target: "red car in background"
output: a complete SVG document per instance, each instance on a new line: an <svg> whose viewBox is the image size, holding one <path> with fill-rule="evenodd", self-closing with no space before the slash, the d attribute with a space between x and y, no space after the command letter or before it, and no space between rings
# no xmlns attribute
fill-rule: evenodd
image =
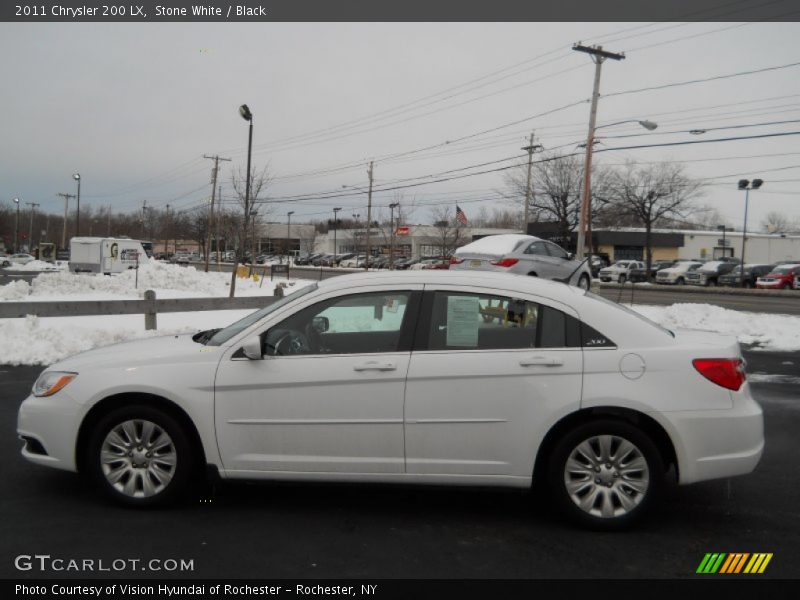
<svg viewBox="0 0 800 600"><path fill-rule="evenodd" d="M780 264L774 267L770 273L757 279L756 287L760 289L792 289L795 284L795 278L800 276L800 264L796 263L789 263L787 264Z"/></svg>

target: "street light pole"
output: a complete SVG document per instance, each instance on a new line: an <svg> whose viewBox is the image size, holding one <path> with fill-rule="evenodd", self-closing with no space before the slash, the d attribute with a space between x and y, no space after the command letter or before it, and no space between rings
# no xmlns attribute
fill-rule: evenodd
<svg viewBox="0 0 800 600"><path fill-rule="evenodd" d="M81 175L77 172L73 174L73 178L77 181L76 218L76 237L80 237L80 195L81 179Z"/></svg>
<svg viewBox="0 0 800 600"><path fill-rule="evenodd" d="M286 261L288 266L290 261L289 258L289 245L291 237L290 235L291 219L292 214L294 214L294 211L287 211L287 234L285 250L286 250Z"/></svg>
<svg viewBox="0 0 800 600"><path fill-rule="evenodd" d="M239 257L243 256L243 247L246 242L249 210L251 165L253 126L253 116L248 106L244 104L239 107L239 113L242 118L249 122L248 147L246 182L246 192L244 212L244 221L243 236L241 242L241 248L234 258L229 297L234 297L237 271L239 261Z"/></svg>
<svg viewBox="0 0 800 600"><path fill-rule="evenodd" d="M19 253L19 222L20 198L14 198L13 201L16 205L15 231L14 238L14 253Z"/></svg>
<svg viewBox="0 0 800 600"><path fill-rule="evenodd" d="M399 207L399 202L389 204L390 212L390 249L389 266L390 270L394 270L394 240L395 236L394 213L394 209Z"/></svg>
<svg viewBox="0 0 800 600"><path fill-rule="evenodd" d="M741 258L740 281L740 288L745 286L744 276L745 270L745 251L746 243L747 221L749 198L749 191L752 189L759 189L763 183L763 179L753 179L751 182L746 179L741 179L738 183L738 189L746 191L742 243Z"/></svg>
<svg viewBox="0 0 800 600"><path fill-rule="evenodd" d="M29 202L30 208L29 234L28 243L28 253L31 254L33 249L33 223L35 208L39 206L39 203Z"/></svg>
<svg viewBox="0 0 800 600"><path fill-rule="evenodd" d="M338 212L342 210L341 206L333 208L334 218L334 251L333 265L336 265L336 256L338 256L337 236L338 228Z"/></svg>

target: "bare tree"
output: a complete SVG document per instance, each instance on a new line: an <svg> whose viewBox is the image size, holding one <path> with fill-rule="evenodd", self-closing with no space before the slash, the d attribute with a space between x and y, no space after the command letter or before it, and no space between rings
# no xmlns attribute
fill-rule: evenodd
<svg viewBox="0 0 800 600"><path fill-rule="evenodd" d="M530 216L535 221L544 221L556 223L559 241L563 244L570 244L571 232L577 227L579 220L583 179L583 159L575 154L561 155L557 153L544 154L538 161L533 163L532 176L533 195L530 207ZM592 212L593 218L600 213L608 202L610 183L610 171L597 163L592 170ZM527 165L509 172L506 178L506 184L513 197L521 203L520 220L521 224L527 185Z"/></svg>
<svg viewBox="0 0 800 600"><path fill-rule="evenodd" d="M793 231L798 228L798 223L779 211L769 211L761 221L761 226L764 231L768 233L784 233Z"/></svg>
<svg viewBox="0 0 800 600"><path fill-rule="evenodd" d="M703 192L701 183L691 179L686 175L684 166L679 163L659 163L641 167L629 162L623 169L615 172L611 182L610 199L620 214L631 216L645 231L646 264L649 273L652 261L652 244L651 233L653 228L658 226L668 219L679 219L686 220L695 209L694 202Z"/></svg>
<svg viewBox="0 0 800 600"><path fill-rule="evenodd" d="M231 173L231 182L238 202L242 208L242 226L238 239L237 251L233 266L231 281L230 297L234 296L235 292L236 276L238 265L243 259L248 237L250 223L253 222L253 233L255 225L254 213L263 217L262 210L267 214L268 210L267 206L262 207L265 201L264 194L271 180L268 165L259 171L255 165L251 165L249 195L249 199L247 192L247 173L239 167Z"/></svg>
<svg viewBox="0 0 800 600"><path fill-rule="evenodd" d="M449 206L445 207L440 206L433 209L432 214L434 218L434 226L437 230L436 239L436 244L440 250L440 257L444 258L451 255L456 248L462 245L463 235L462 227L455 217L454 212Z"/></svg>

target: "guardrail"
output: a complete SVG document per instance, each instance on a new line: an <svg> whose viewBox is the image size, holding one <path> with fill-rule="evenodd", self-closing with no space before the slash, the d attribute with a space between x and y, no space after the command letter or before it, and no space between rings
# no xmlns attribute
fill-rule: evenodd
<svg viewBox="0 0 800 600"><path fill-rule="evenodd" d="M41 317L98 316L133 314L143 314L145 318L145 329L157 329L157 313L165 313L245 309L260 309L270 304L281 296L260 296L225 298L179 298L157 299L154 291L148 289L143 300L73 301L11 302L0 302L0 318L23 318L29 315Z"/></svg>

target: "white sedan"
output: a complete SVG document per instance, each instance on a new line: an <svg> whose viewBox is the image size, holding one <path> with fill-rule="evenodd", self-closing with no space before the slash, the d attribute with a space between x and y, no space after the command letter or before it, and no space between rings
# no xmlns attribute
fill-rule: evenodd
<svg viewBox="0 0 800 600"><path fill-rule="evenodd" d="M567 284L490 272L404 271L339 276L304 287L224 329L124 343L79 354L44 370L19 410L18 432L24 443L23 456L34 463L88 474L105 494L128 505L143 506L176 500L208 473L224 479L334 481L529 487L534 481L550 491L558 509L589 527L616 528L634 523L657 498L668 466L675 465L679 484L750 473L757 466L764 446L762 411L751 396L736 339L703 332L670 332L621 306Z"/></svg>

